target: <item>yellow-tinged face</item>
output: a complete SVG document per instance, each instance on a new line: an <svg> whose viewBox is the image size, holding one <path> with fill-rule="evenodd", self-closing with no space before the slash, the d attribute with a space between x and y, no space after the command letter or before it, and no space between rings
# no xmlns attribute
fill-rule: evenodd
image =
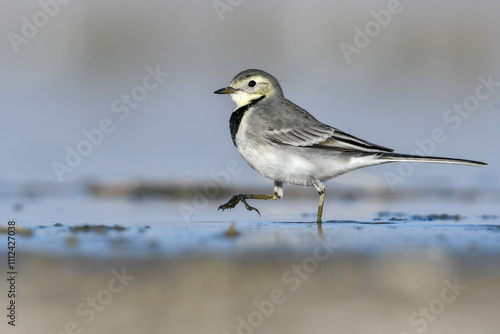
<svg viewBox="0 0 500 334"><path fill-rule="evenodd" d="M214 92L217 94L229 94L235 103L237 109L241 107L249 104L257 100L265 99L277 94L283 95L281 89L275 78L269 75L257 74L250 75L250 70L241 73L234 78L230 85Z"/></svg>

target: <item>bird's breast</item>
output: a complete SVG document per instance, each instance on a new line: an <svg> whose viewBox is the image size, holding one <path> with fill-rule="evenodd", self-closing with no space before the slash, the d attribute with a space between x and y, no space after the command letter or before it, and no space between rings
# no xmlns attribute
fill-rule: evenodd
<svg viewBox="0 0 500 334"><path fill-rule="evenodd" d="M232 113L229 121L229 125L231 134L231 136L233 143L236 147L238 147L236 139L238 133L242 122L243 118L248 112L250 105L246 105L237 109Z"/></svg>

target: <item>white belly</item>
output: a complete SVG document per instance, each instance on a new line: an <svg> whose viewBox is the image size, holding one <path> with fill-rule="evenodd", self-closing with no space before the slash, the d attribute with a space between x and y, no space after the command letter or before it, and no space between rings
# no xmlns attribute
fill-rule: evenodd
<svg viewBox="0 0 500 334"><path fill-rule="evenodd" d="M305 148L275 144L267 141L263 138L255 138L248 132L247 123L248 115L244 115L237 133L235 140L237 148L244 159L251 167L265 177L273 180L297 185L308 186L312 186L314 180L325 181L345 173L359 168L377 164L379 163L372 156L362 157L351 157L340 152L309 148Z"/></svg>

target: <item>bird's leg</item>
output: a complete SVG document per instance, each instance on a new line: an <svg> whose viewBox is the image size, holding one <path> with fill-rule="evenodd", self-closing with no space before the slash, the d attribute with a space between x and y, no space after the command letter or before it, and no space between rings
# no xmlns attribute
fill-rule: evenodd
<svg viewBox="0 0 500 334"><path fill-rule="evenodd" d="M244 194L234 195L228 202L220 206L218 210L232 209L241 201L245 206L248 211L252 211L253 210L257 212L260 217L260 212L255 208L249 205L246 201L246 199L255 199L266 200L271 199L276 200L282 198L283 194L282 182L275 181L275 186L273 195L266 195Z"/></svg>
<svg viewBox="0 0 500 334"><path fill-rule="evenodd" d="M322 181L317 180L313 182L314 187L315 187L319 194L319 201L317 219L317 224L321 224L322 222L322 218L324 202L325 194L325 187Z"/></svg>

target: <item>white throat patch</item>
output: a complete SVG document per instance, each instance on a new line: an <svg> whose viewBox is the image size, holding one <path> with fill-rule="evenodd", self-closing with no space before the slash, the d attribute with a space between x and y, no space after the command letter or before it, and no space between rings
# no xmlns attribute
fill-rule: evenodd
<svg viewBox="0 0 500 334"><path fill-rule="evenodd" d="M232 99L236 104L236 109L237 109L246 105L262 96L260 96L256 94L249 94L249 93L242 90L240 90L230 95Z"/></svg>

